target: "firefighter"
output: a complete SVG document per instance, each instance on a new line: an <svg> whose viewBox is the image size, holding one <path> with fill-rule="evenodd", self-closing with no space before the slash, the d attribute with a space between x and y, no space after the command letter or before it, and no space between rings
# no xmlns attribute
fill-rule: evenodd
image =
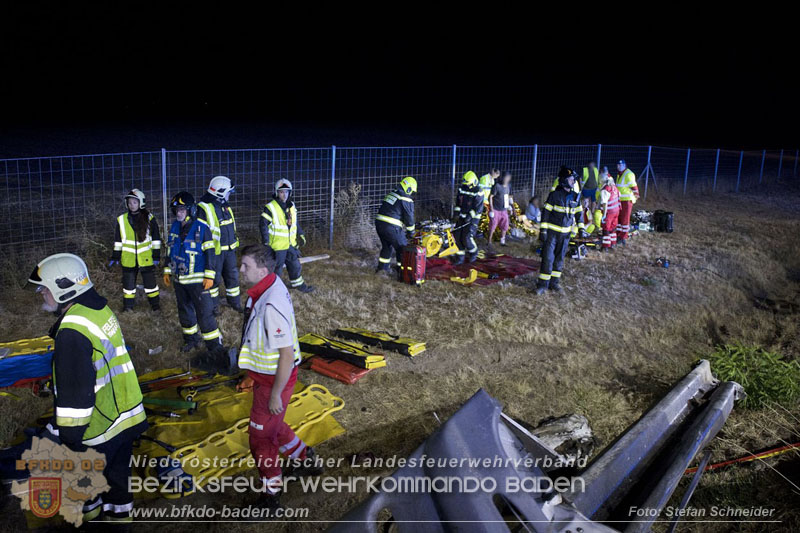
<svg viewBox="0 0 800 533"><path fill-rule="evenodd" d="M238 275L236 251L239 245L234 214L232 209L228 203L230 195L234 190L230 179L224 176L216 176L210 181L208 189L198 204L197 218L207 224L214 238L216 258L212 269L216 272L215 282L210 292L214 306L215 314L219 314L219 285L224 281L225 285L226 299L231 308L239 312L243 311L240 301L240 291Z"/></svg>
<svg viewBox="0 0 800 533"><path fill-rule="evenodd" d="M619 192L620 208L618 224L616 233L619 244L625 246L630 230L630 221L633 205L639 197L639 193L635 175L627 166L625 160L619 160L617 167L618 174L616 180L616 185Z"/></svg>
<svg viewBox="0 0 800 533"><path fill-rule="evenodd" d="M193 196L187 192L180 192L171 199L171 210L176 219L171 226L166 247L166 265L163 271L163 284L168 287L173 283L177 302L178 315L184 339L183 351L189 351L200 345L204 341L209 352L219 352L222 348L220 332L213 311L213 304L209 291L213 285L216 274L214 268L215 260L214 239L206 223L196 219L196 205Z"/></svg>
<svg viewBox="0 0 800 533"><path fill-rule="evenodd" d="M501 173L500 170L493 166L490 171L490 172L480 177L479 182L480 189L483 196L483 202L487 211L489 208L489 199L491 194L491 190Z"/></svg>
<svg viewBox="0 0 800 533"><path fill-rule="evenodd" d="M577 176L574 171L562 165L558 173L559 187L549 195L542 211L542 217L540 237L542 241L542 260L535 293L539 296L548 290L561 291L560 282L564 258L569 246L570 235L575 232L576 222L576 215L580 215L581 209L579 201L579 195L575 193L574 187Z"/></svg>
<svg viewBox="0 0 800 533"><path fill-rule="evenodd" d="M306 284L302 275L299 246L306 244L306 238L299 224L295 203L290 199L293 191L291 182L287 179L279 179L275 185L275 192L271 201L265 205L260 219L259 226L263 244L269 246L275 251L277 258L275 273L279 277L285 264L289 276L290 288L305 293L311 293L315 288Z"/></svg>
<svg viewBox="0 0 800 533"><path fill-rule="evenodd" d="M398 188L387 194L383 200L375 220L376 230L381 242L381 248L376 273L390 273L392 252L394 250L396 258L396 269L401 268L402 250L407 244L415 229L413 196L417 191L417 182L414 178L409 176L402 179Z"/></svg>
<svg viewBox="0 0 800 533"><path fill-rule="evenodd" d="M601 251L604 252L612 251L617 241L617 236L616 231L620 209L619 192L615 184L614 178L606 173L605 180L603 186L598 192L598 204L602 209L601 226L602 224L602 244Z"/></svg>
<svg viewBox="0 0 800 533"><path fill-rule="evenodd" d="M274 509L280 507L279 497L282 490L282 472L278 459L280 454L287 458L305 463L304 467L309 468L308 462L314 463L315 453L294 432L284 419L297 378L297 368L302 361L292 301L287 288L273 270L276 264L276 254L270 247L259 245L248 245L242 249L241 271L243 280L249 285L244 329L238 359L239 368L247 371L247 375L238 386L238 390L254 390L249 426L249 440L251 452L256 462L264 486L263 506ZM294 476L304 475L295 470Z"/></svg>
<svg viewBox="0 0 800 533"><path fill-rule="evenodd" d="M111 267L120 262L122 270L123 300L123 312L133 310L135 304L137 275L141 273L145 292L148 298L152 311L159 311L159 288L156 281L155 267L159 264L161 249L160 231L156 219L145 207L145 195L140 189L131 189L124 198L128 213L120 215L116 220L114 248L108 266Z"/></svg>
<svg viewBox="0 0 800 533"><path fill-rule="evenodd" d="M454 211L457 216L455 223L456 229L453 235L459 248L454 264L463 264L464 262L471 263L477 259L478 249L475 237L484 206L483 197L476 174L472 171L468 171L463 175L462 182L457 195Z"/></svg>
<svg viewBox="0 0 800 533"><path fill-rule="evenodd" d="M75 451L83 451L89 447L106 456L103 474L110 490L84 503L84 522L97 519L103 513L106 520L129 523L134 498L128 488L133 442L148 428L136 371L127 350L118 320L107 304L107 300L97 293L82 259L72 254L62 253L47 257L36 266L27 281L35 286L44 299L42 309L58 316L48 335L55 340L52 361L52 376L54 400L54 417L47 425L42 435L57 441Z"/></svg>

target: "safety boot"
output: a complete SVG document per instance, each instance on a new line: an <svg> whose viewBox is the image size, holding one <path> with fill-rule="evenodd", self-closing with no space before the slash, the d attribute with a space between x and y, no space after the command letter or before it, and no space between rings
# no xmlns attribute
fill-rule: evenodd
<svg viewBox="0 0 800 533"><path fill-rule="evenodd" d="M306 450L306 458L300 466L290 468L284 473L284 477L290 476L299 477L310 477L322 475L324 472L324 468L316 463L317 454L310 446Z"/></svg>
<svg viewBox="0 0 800 533"><path fill-rule="evenodd" d="M310 293L314 291L315 289L314 287L309 285L305 283L303 283L303 284L293 289L297 290L302 293Z"/></svg>
<svg viewBox="0 0 800 533"><path fill-rule="evenodd" d="M203 341L202 336L196 334L186 339L184 344L180 351L184 352L188 352L200 346Z"/></svg>
<svg viewBox="0 0 800 533"><path fill-rule="evenodd" d="M283 508L280 502L280 498L281 492L274 494L270 494L266 492L259 497L257 505L263 509L268 509L273 512Z"/></svg>
<svg viewBox="0 0 800 533"><path fill-rule="evenodd" d="M556 292L562 292L562 289L559 284L555 284L551 282L551 283L548 288L550 290Z"/></svg>
<svg viewBox="0 0 800 533"><path fill-rule="evenodd" d="M534 293L536 295L542 295L546 293L547 291L547 287L543 286L537 286L537 287L533 289L532 288L530 292Z"/></svg>

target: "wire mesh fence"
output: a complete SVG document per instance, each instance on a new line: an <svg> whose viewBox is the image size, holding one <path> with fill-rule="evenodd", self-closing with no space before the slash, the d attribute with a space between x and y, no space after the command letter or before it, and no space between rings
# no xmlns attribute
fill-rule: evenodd
<svg viewBox="0 0 800 533"><path fill-rule="evenodd" d="M199 201L213 176L228 175L237 189L230 199L240 231L255 239L262 206L271 199L277 179L288 178L294 185L293 198L299 210L299 223L313 241L332 246L336 240L347 246L372 246L375 239L373 220L385 194L396 187L404 176L414 176L420 185L415 200L418 220L429 217L449 217L458 183L468 169L480 176L495 168L512 173L512 194L523 209L532 193L546 197L561 164L579 171L592 160L616 173L616 164L621 158L636 175L641 194L703 194L741 192L781 180L795 179L798 174L798 149L742 151L618 145L448 146L416 147L347 147L143 152L0 160L3 200L0 206L0 244L17 248L37 242L36 249L69 250L78 242L95 239L110 246L115 217L124 212L123 195L134 186L147 195L147 206L164 226L169 220L167 200L181 189L191 192Z"/></svg>

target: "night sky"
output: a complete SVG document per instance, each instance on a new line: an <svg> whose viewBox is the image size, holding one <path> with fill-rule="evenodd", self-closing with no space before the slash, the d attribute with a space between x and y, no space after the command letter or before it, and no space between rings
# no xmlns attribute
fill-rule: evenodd
<svg viewBox="0 0 800 533"><path fill-rule="evenodd" d="M361 145L618 143L731 148L796 148L800 141L796 95L797 39L785 31L742 32L727 24L686 27L671 24L662 30L620 21L616 29L589 20L533 19L525 12L476 13L468 24L429 7L392 14L400 5L381 11L323 12L308 6L315 19L296 14L231 12L162 13L157 6L138 13L98 13L88 8L7 14L2 35L2 129L0 157L132 150L343 145Z"/></svg>

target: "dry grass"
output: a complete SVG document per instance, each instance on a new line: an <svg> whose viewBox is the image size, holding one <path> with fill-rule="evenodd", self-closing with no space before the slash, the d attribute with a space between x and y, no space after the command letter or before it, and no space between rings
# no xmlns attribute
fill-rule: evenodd
<svg viewBox="0 0 800 533"><path fill-rule="evenodd" d="M480 387L499 399L511 416L533 424L546 417L578 412L587 416L603 448L717 343L734 340L762 345L791 359L800 357L797 317L776 315L753 307L754 296L796 299L800 283L797 227L800 220L797 192L788 196L766 193L698 199L662 198L637 207L675 211L675 234L647 234L633 239L629 247L608 256L592 255L590 260L565 265L564 294L536 298L527 293L535 275L483 288L467 288L444 282L430 282L418 289L372 275L378 251L334 251L330 260L307 265L303 276L318 288L315 294L294 296L300 332L325 333L338 326L357 326L397 332L428 342L429 350L413 360L389 353L389 367L375 371L353 387L301 370L301 381L321 383L346 400L346 408L336 415L348 433L318 447L322 456L340 457L371 450L376 456L407 455L437 427L436 415L443 421ZM725 501L746 507L761 502L780 507L786 531L799 523L797 510L789 504L790 486L772 470L747 467L703 477L695 505L718 505ZM177 352L181 342L172 291L162 291L163 313L154 317L140 299L137 312L119 316L138 371L187 364L188 357ZM715 461L781 441L798 440L800 410L796 406L779 418L770 410L735 410L713 447ZM9 286L0 299L3 340L41 335L49 325L34 296ZM310 506L313 520L332 520L362 498L364 494L294 494L284 497L286 506ZM28 402L24 410L0 397L2 441L48 406L46 401ZM121 307L119 273L92 268L92 278L117 311ZM237 340L241 317L226 308L220 321L225 340ZM286 531L323 529L324 524L286 525ZM527 244L512 244L509 254L530 255ZM667 256L673 264L668 270L652 265L658 256ZM327 472L332 475L365 474L364 470L342 469ZM148 357L147 349L162 345L164 353ZM231 495L212 502L239 504ZM187 502L210 503L194 495ZM19 280L31 270L29 265L20 271Z"/></svg>

